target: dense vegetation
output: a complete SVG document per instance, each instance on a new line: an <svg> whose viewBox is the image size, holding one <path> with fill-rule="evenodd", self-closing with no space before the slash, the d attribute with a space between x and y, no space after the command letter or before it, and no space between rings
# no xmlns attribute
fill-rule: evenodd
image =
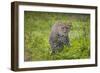
<svg viewBox="0 0 100 73"><path fill-rule="evenodd" d="M86 14L79 14L63 13L57 13L41 12L37 12L25 11L24 14L24 41L25 47L24 45L25 50L24 51L24 55L25 61L34 61L49 60L56 59L54 60L69 59L85 59L90 57L90 15ZM71 46L71 47L64 46L63 50L62 51L57 53L56 55L52 55L50 54L50 50L49 37L52 26L56 21L58 21L59 20L65 22L71 22L72 24L72 25L69 35Z"/></svg>

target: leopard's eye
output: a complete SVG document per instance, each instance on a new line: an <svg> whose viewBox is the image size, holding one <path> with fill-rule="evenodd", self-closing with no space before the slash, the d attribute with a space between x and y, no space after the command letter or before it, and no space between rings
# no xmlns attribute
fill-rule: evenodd
<svg viewBox="0 0 100 73"><path fill-rule="evenodd" d="M64 27L60 28L63 29L64 29Z"/></svg>
<svg viewBox="0 0 100 73"><path fill-rule="evenodd" d="M66 29L69 29L69 27L66 27Z"/></svg>

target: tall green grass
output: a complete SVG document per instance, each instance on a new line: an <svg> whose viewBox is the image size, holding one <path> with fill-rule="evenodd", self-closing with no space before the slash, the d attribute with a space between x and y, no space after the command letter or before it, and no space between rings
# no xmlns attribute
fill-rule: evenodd
<svg viewBox="0 0 100 73"><path fill-rule="evenodd" d="M85 59L90 57L90 15L88 14L79 14L63 13L59 13L43 12L37 12L25 11L24 14L24 60L27 61L33 61L50 60L60 60L67 59L65 60L74 59ZM51 49L50 51L49 37L51 30L52 27L56 21L58 21L59 20L65 22L71 22L72 24L72 25L69 35L71 46L71 47L64 46L63 50L54 55L51 55L50 53Z"/></svg>

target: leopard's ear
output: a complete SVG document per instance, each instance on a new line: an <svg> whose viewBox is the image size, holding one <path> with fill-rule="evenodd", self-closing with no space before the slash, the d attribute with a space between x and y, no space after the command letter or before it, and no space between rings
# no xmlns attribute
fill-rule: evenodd
<svg viewBox="0 0 100 73"><path fill-rule="evenodd" d="M68 25L69 28L73 27L71 26L73 25Z"/></svg>
<svg viewBox="0 0 100 73"><path fill-rule="evenodd" d="M72 25L66 24L66 27L69 29L71 29Z"/></svg>
<svg viewBox="0 0 100 73"><path fill-rule="evenodd" d="M73 27L72 26L72 22L71 21L67 21L67 23L66 23L69 28Z"/></svg>

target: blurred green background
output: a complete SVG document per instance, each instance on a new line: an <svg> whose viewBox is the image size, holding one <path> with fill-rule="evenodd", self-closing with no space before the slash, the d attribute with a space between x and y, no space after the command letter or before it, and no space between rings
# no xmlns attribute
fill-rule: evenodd
<svg viewBox="0 0 100 73"><path fill-rule="evenodd" d="M24 61L36 61L53 60L61 60L78 59L85 59L90 58L90 15L88 14L79 14L65 13L61 13L45 12L25 11L24 14ZM72 24L72 25L71 29L69 33L69 37L71 45L71 47L64 46L63 50L62 51L57 53L58 54L52 55L50 53L50 49L49 38L50 32L52 27L56 21L60 21L58 20L65 22L71 22Z"/></svg>

